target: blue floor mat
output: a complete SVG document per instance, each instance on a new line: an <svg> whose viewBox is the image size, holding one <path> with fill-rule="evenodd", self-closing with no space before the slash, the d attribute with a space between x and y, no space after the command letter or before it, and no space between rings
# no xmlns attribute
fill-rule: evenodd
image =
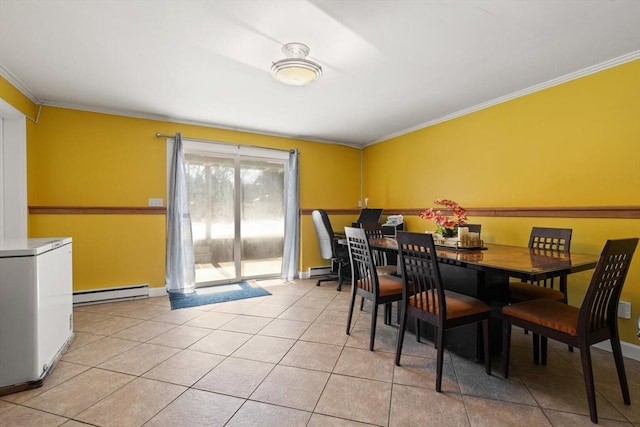
<svg viewBox="0 0 640 427"><path fill-rule="evenodd" d="M169 293L170 302L172 310L177 309L204 305L256 297L262 296L271 295L269 292L255 284L243 281L233 284L219 285L203 288L199 288L193 293L188 294L176 293Z"/></svg>

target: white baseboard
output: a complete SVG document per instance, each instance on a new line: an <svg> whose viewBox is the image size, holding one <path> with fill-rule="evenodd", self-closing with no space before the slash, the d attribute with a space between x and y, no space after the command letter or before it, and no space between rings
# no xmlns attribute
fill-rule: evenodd
<svg viewBox="0 0 640 427"><path fill-rule="evenodd" d="M138 285L134 285L115 288L105 288L74 292L73 295L73 305L84 305L101 303L131 299L147 297L149 296L149 288L148 284L140 284Z"/></svg>
<svg viewBox="0 0 640 427"><path fill-rule="evenodd" d="M149 288L149 297L157 297L166 296L167 294L166 290L166 286L162 286L164 287L153 287Z"/></svg>
<svg viewBox="0 0 640 427"><path fill-rule="evenodd" d="M622 353L624 357L640 361L640 346L626 342L621 341L621 347ZM595 347L609 352L613 351L611 349L610 341L608 340L592 345Z"/></svg>
<svg viewBox="0 0 640 427"><path fill-rule="evenodd" d="M310 278L327 275L331 273L331 267L329 266L317 266L315 267L310 267L307 273L305 273L307 274L301 273L301 278ZM307 277L302 277L303 274Z"/></svg>
<svg viewBox="0 0 640 427"><path fill-rule="evenodd" d="M310 274L307 270L307 272L299 271L298 273L298 277L301 279L308 279L310 278Z"/></svg>

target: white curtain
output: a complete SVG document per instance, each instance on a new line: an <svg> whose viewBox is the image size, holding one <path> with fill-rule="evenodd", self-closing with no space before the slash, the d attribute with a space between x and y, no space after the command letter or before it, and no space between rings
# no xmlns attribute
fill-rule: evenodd
<svg viewBox="0 0 640 427"><path fill-rule="evenodd" d="M294 279L297 275L299 255L299 188L298 165L298 150L291 150L287 166L288 171L285 186L285 213L284 246L281 279L288 280Z"/></svg>
<svg viewBox="0 0 640 427"><path fill-rule="evenodd" d="M166 266L166 290L170 293L191 293L195 291L195 273L194 256L188 192L186 177L182 136L178 132L175 136L170 170L167 221Z"/></svg>

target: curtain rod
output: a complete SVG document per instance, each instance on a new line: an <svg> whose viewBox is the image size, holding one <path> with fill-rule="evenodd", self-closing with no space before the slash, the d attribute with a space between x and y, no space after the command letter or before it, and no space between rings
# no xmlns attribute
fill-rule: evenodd
<svg viewBox="0 0 640 427"><path fill-rule="evenodd" d="M274 148L264 147L253 145L237 144L233 143L202 139L194 138L183 136L183 139L199 142L209 143L213 143L232 146L241 147L247 147L263 149L288 152L290 153L295 150L289 149L278 149ZM163 137L166 138L175 138L175 135L168 135L158 132L154 135L159 138Z"/></svg>

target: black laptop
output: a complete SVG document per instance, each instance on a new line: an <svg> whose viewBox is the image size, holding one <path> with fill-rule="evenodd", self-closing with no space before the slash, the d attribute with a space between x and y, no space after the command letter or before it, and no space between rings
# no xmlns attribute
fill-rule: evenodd
<svg viewBox="0 0 640 427"><path fill-rule="evenodd" d="M360 227L361 224L370 223L379 223L381 219L383 213L383 209L370 208L362 209L360 215L358 219L353 225L355 227Z"/></svg>

